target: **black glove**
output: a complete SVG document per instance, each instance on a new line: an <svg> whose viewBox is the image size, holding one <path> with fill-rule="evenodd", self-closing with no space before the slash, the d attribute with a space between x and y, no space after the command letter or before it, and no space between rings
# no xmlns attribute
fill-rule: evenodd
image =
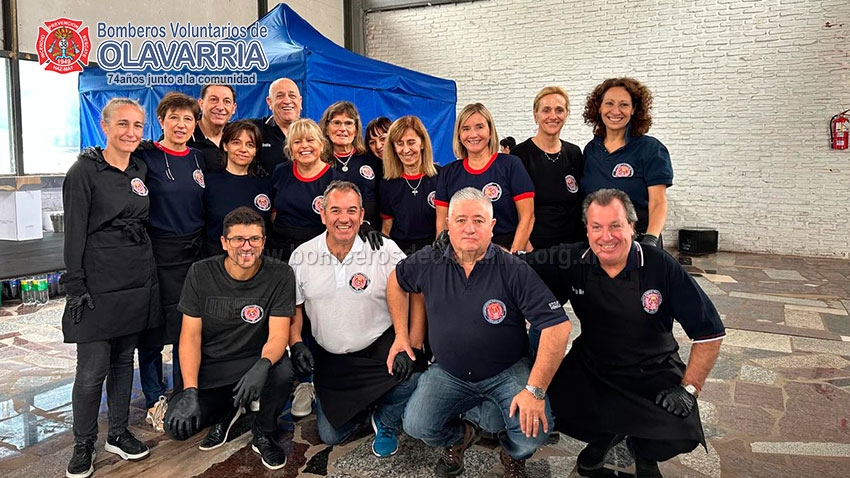
<svg viewBox="0 0 850 478"><path fill-rule="evenodd" d="M658 247L658 237L654 235L650 234L643 234L639 241L640 244L654 247Z"/></svg>
<svg viewBox="0 0 850 478"><path fill-rule="evenodd" d="M82 294L77 296L71 295L66 296L66 303L69 309L73 323L78 324L81 320L84 305L93 310L95 307L92 297L87 291Z"/></svg>
<svg viewBox="0 0 850 478"><path fill-rule="evenodd" d="M434 242L432 244L433 249L439 252L444 252L447 248L450 242L447 230L442 230L438 235Z"/></svg>
<svg viewBox="0 0 850 478"><path fill-rule="evenodd" d="M245 374L239 381L233 390L234 394L234 408L245 407L253 401L258 400L265 385L268 373L271 363L269 359L265 358L260 358Z"/></svg>
<svg viewBox="0 0 850 478"><path fill-rule="evenodd" d="M306 345L302 342L298 342L290 346L290 356L296 375L301 376L312 374L314 369L314 358Z"/></svg>
<svg viewBox="0 0 850 478"><path fill-rule="evenodd" d="M169 404L164 422L166 426L170 431L171 435L180 440L188 439L200 429L201 411L198 396L198 389L194 387L183 390L180 395L180 399L175 403Z"/></svg>
<svg viewBox="0 0 850 478"><path fill-rule="evenodd" d="M376 230L367 222L363 222L360 227L358 234L361 239L368 242L372 250L375 251L379 250L383 244L383 236L380 231Z"/></svg>
<svg viewBox="0 0 850 478"><path fill-rule="evenodd" d="M696 403L696 397L688 392L680 385L676 385L658 393L656 400L656 404L660 406L669 412L676 416L683 417L687 417L692 411Z"/></svg>
<svg viewBox="0 0 850 478"><path fill-rule="evenodd" d="M414 362L405 351L401 351L395 356L392 367L393 375L399 379L399 381L405 381L411 376L414 370Z"/></svg>

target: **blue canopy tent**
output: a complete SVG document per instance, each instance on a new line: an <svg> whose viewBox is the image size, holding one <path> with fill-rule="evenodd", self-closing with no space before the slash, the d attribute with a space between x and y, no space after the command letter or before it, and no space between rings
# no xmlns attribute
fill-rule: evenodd
<svg viewBox="0 0 850 478"><path fill-rule="evenodd" d="M270 66L264 71L257 69L241 72L247 74L255 73L258 81L252 85L234 85L238 107L233 119L268 116L270 112L265 101L270 83L279 77L288 77L298 85L303 97L302 116L318 120L326 107L336 101L347 100L356 104L364 124L379 115L393 119L410 114L420 117L431 135L436 161L443 164L454 159L451 146L457 95L454 81L437 78L356 54L337 45L323 36L285 4L280 4L255 23L268 29L268 36L259 39ZM155 114L156 105L167 92L179 91L194 97L199 96L200 85L187 86L170 84L165 86L123 85L110 84L109 72L97 67L89 67L79 76L81 146L105 145L105 138L99 124L101 108L113 97L126 96L140 101L147 113L145 138L158 138L161 133ZM189 69L165 71L144 70L136 73L160 73L184 74ZM200 75L229 73L221 70L203 70L189 72Z"/></svg>

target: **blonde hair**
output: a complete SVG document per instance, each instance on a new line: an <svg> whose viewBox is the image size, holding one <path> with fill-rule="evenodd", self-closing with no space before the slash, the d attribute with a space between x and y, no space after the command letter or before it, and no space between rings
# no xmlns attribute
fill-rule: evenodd
<svg viewBox="0 0 850 478"><path fill-rule="evenodd" d="M320 160L326 163L330 164L331 148L326 137L316 122L308 118L303 118L295 121L290 125L287 131L287 141L284 147L284 152L290 161L294 161L294 154L292 151L292 146L294 138L311 138L315 139L321 144L322 150L320 154Z"/></svg>
<svg viewBox="0 0 850 478"><path fill-rule="evenodd" d="M419 136L423 147L421 153L421 163L420 168L422 173L429 177L435 176L437 171L433 161L433 152L429 135L422 121L417 116L409 115L398 119L391 125L387 133L388 137L383 156L384 178L389 179L401 178L403 171L403 164L395 149L395 143L402 138L408 129L412 131Z"/></svg>
<svg viewBox="0 0 850 478"><path fill-rule="evenodd" d="M453 147L453 151L458 159L466 158L468 154L467 150L460 140L460 134L462 125L474 114L478 113L484 117L488 125L490 131L489 150L491 155L499 151L499 140L494 121L492 116L488 109L481 103L467 104L461 111L457 118L454 130Z"/></svg>
<svg viewBox="0 0 850 478"><path fill-rule="evenodd" d="M539 103L542 99L544 97L552 94L556 94L564 98L567 111L568 113L570 110L570 104L569 97L567 93L562 87L558 86L546 86L539 91L535 97L533 103L533 112L536 113L539 107Z"/></svg>
<svg viewBox="0 0 850 478"><path fill-rule="evenodd" d="M329 106L324 112L318 124L325 137L327 137L331 148L333 144L328 135L328 127L331 120L336 116L344 114L351 118L355 123L355 131L353 137L353 145L357 155L364 154L366 150L363 138L363 128L361 119L359 113L354 104L348 101L339 101Z"/></svg>

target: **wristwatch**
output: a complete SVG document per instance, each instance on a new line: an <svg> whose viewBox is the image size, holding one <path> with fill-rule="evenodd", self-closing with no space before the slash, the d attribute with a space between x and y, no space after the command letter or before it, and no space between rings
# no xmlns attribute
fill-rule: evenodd
<svg viewBox="0 0 850 478"><path fill-rule="evenodd" d="M699 396L699 392L697 388L693 385L692 384L682 383L681 385L685 390L687 392L692 395L696 398Z"/></svg>
<svg viewBox="0 0 850 478"><path fill-rule="evenodd" d="M542 388L527 384L524 389L531 393L534 398L538 400L544 400L546 396L545 392Z"/></svg>

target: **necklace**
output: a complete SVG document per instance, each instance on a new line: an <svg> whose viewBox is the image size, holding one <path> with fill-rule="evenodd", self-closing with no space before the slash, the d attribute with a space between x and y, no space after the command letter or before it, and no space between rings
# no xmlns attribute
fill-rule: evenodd
<svg viewBox="0 0 850 478"><path fill-rule="evenodd" d="M412 191L412 193L414 196L418 194L418 189L421 184L422 180L424 177L424 175L419 178L419 180L416 184L416 186L412 186L408 179L405 177L404 179L408 186Z"/></svg>
<svg viewBox="0 0 850 478"><path fill-rule="evenodd" d="M340 163L342 166L341 170L344 172L348 172L349 168L348 169L348 164L352 158L354 154L355 150L353 148L351 152L351 153L348 154L346 160L342 161L340 156L335 156L336 161Z"/></svg>
<svg viewBox="0 0 850 478"><path fill-rule="evenodd" d="M561 155L561 151L559 151L553 156L550 155L550 154L545 151L541 150L544 154L546 158L547 159L553 163L560 159Z"/></svg>

